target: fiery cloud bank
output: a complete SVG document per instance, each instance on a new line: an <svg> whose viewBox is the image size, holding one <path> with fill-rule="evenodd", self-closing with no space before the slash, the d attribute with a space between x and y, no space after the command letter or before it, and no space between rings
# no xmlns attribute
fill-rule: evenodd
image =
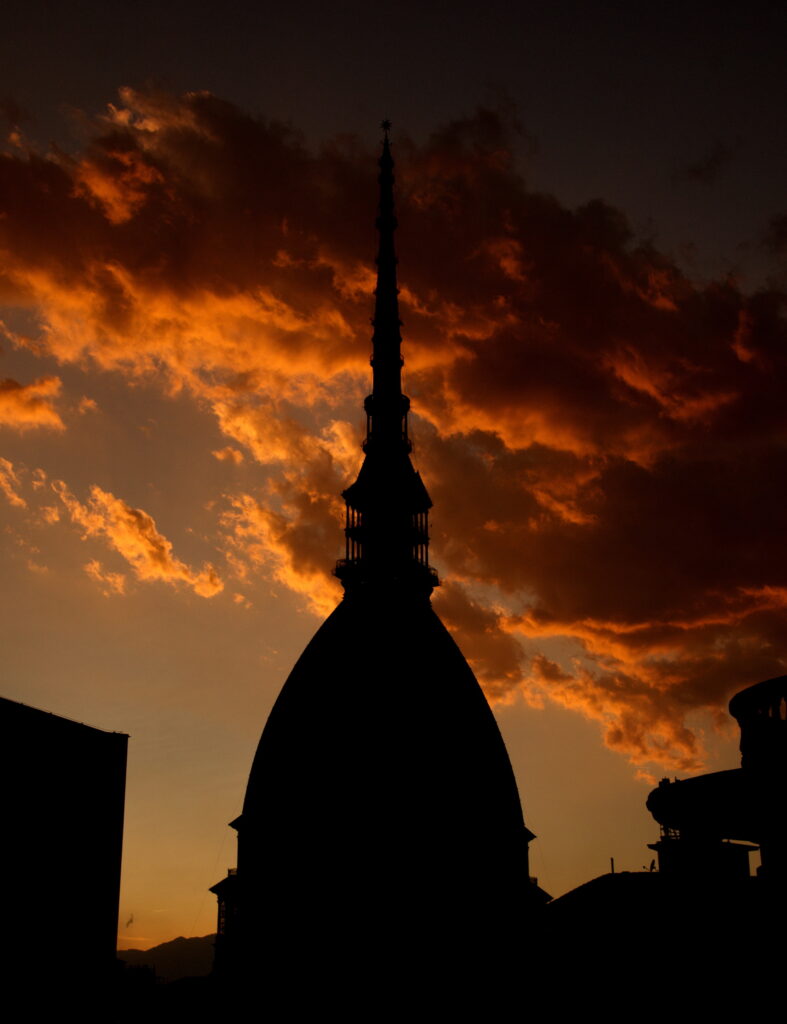
<svg viewBox="0 0 787 1024"><path fill-rule="evenodd" d="M436 600L494 699L549 697L604 723L606 742L634 760L690 769L702 761L701 743L686 721L694 711L717 708L739 686L785 670L787 569L781 556L787 456L783 387L787 336L782 293L744 294L733 280L696 284L668 256L634 239L623 215L599 200L573 211L529 189L513 162L509 124L495 113L483 112L437 132L421 147L400 136L396 148L408 389L416 400L418 459L435 502L434 553L447 581ZM14 132L0 163L0 302L34 310L40 327L34 338L8 332L11 342L70 364L93 366L189 395L214 414L228 446L203 455L236 464L250 458L278 469L259 494L231 493L217 503L215 547L229 578L266 570L324 614L337 597L330 571L338 528L338 494L359 463L357 431L344 417L367 383L375 154L352 139L335 140L313 155L291 128L256 119L206 93L179 97L123 91L79 154L39 153ZM96 486L85 504L58 482L59 508L85 533L104 538L141 579L180 583L209 598L224 586L212 565L196 571L180 561L149 515ZM9 430L68 429L57 409L61 380L44 376L30 384L0 383L0 425ZM123 594L126 578L93 561L85 569L107 593ZM14 467L4 459L0 484L10 502L24 504Z"/></svg>

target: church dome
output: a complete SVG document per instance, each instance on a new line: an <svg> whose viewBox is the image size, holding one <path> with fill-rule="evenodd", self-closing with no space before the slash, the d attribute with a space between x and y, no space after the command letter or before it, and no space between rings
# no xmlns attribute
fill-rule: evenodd
<svg viewBox="0 0 787 1024"><path fill-rule="evenodd" d="M489 938L515 935L529 894L528 840L513 772L498 726L467 661L425 597L405 601L381 594L348 594L315 635L295 665L269 716L252 766L242 814L237 821L239 844L238 874L244 889L247 934L254 919L254 938L247 942L246 954L276 960L282 948L302 949L305 940L321 964L332 947L359 962L407 957L427 965L439 953L441 963L474 962L490 954ZM401 934L408 934L406 953L401 948Z"/></svg>
<svg viewBox="0 0 787 1024"><path fill-rule="evenodd" d="M307 835L337 834L345 845L350 834L358 856L366 856L365 846L395 848L401 869L412 860L423 866L424 855L444 858L449 846L465 850L460 859L497 860L521 839L524 828L515 780L499 728L469 665L426 598L403 600L381 594L346 597L321 627L296 663L267 721L252 767L242 814L243 830L259 830L269 857L274 849L283 857L292 857Z"/></svg>

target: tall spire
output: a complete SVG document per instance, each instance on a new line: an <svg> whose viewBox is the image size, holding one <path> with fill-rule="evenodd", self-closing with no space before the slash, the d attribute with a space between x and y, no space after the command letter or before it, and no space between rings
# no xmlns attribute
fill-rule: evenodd
<svg viewBox="0 0 787 1024"><path fill-rule="evenodd" d="M428 563L428 511L432 503L419 475L408 458L412 447L408 433L409 399L402 392L401 324L398 306L397 261L393 236L397 226L393 196L394 166L389 136L391 122L382 121L384 135L379 166L379 204L376 224L379 235L373 330L373 386L363 405L368 419L364 445L365 459L356 482L342 493L347 505L345 558L337 563L336 573L348 594L361 586L380 585L430 594L438 579Z"/></svg>
<svg viewBox="0 0 787 1024"><path fill-rule="evenodd" d="M401 324L398 307L397 260L395 252L394 235L397 225L393 194L394 178L389 136L391 121L384 120L381 126L384 132L383 148L379 163L379 205L376 225L379 235L375 299L372 367L373 371L373 391L366 404L371 421L368 425L370 436L372 429L377 435L401 433L406 438L406 417L409 403L401 393Z"/></svg>

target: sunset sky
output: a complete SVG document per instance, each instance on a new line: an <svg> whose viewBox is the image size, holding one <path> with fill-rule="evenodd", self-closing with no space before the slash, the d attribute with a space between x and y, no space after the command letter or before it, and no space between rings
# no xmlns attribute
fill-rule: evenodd
<svg viewBox="0 0 787 1024"><path fill-rule="evenodd" d="M739 753L725 702L740 687L787 671L785 528L787 319L787 141L783 132L787 14L779 5L524 3L449 4L68 3L10 2L0 46L0 362L3 696L130 736L120 946L142 946L215 929L215 900L207 891L235 862L234 832L252 756L269 709L300 651L341 594L330 568L343 552L341 491L357 472L369 371L379 119L393 119L406 389L413 402L414 459L434 500L432 557L443 583L433 599L493 702L517 776L532 844L532 869L553 896L615 866L639 870L658 831L643 802L658 777L737 766ZM52 940L69 930L53 907Z"/></svg>

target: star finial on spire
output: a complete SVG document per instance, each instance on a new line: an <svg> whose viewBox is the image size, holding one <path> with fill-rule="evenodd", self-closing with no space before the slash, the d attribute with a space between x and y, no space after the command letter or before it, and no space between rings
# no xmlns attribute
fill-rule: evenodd
<svg viewBox="0 0 787 1024"><path fill-rule="evenodd" d="M388 138L388 134L392 127L392 122L386 118L381 123L381 127L385 133L386 141Z"/></svg>

